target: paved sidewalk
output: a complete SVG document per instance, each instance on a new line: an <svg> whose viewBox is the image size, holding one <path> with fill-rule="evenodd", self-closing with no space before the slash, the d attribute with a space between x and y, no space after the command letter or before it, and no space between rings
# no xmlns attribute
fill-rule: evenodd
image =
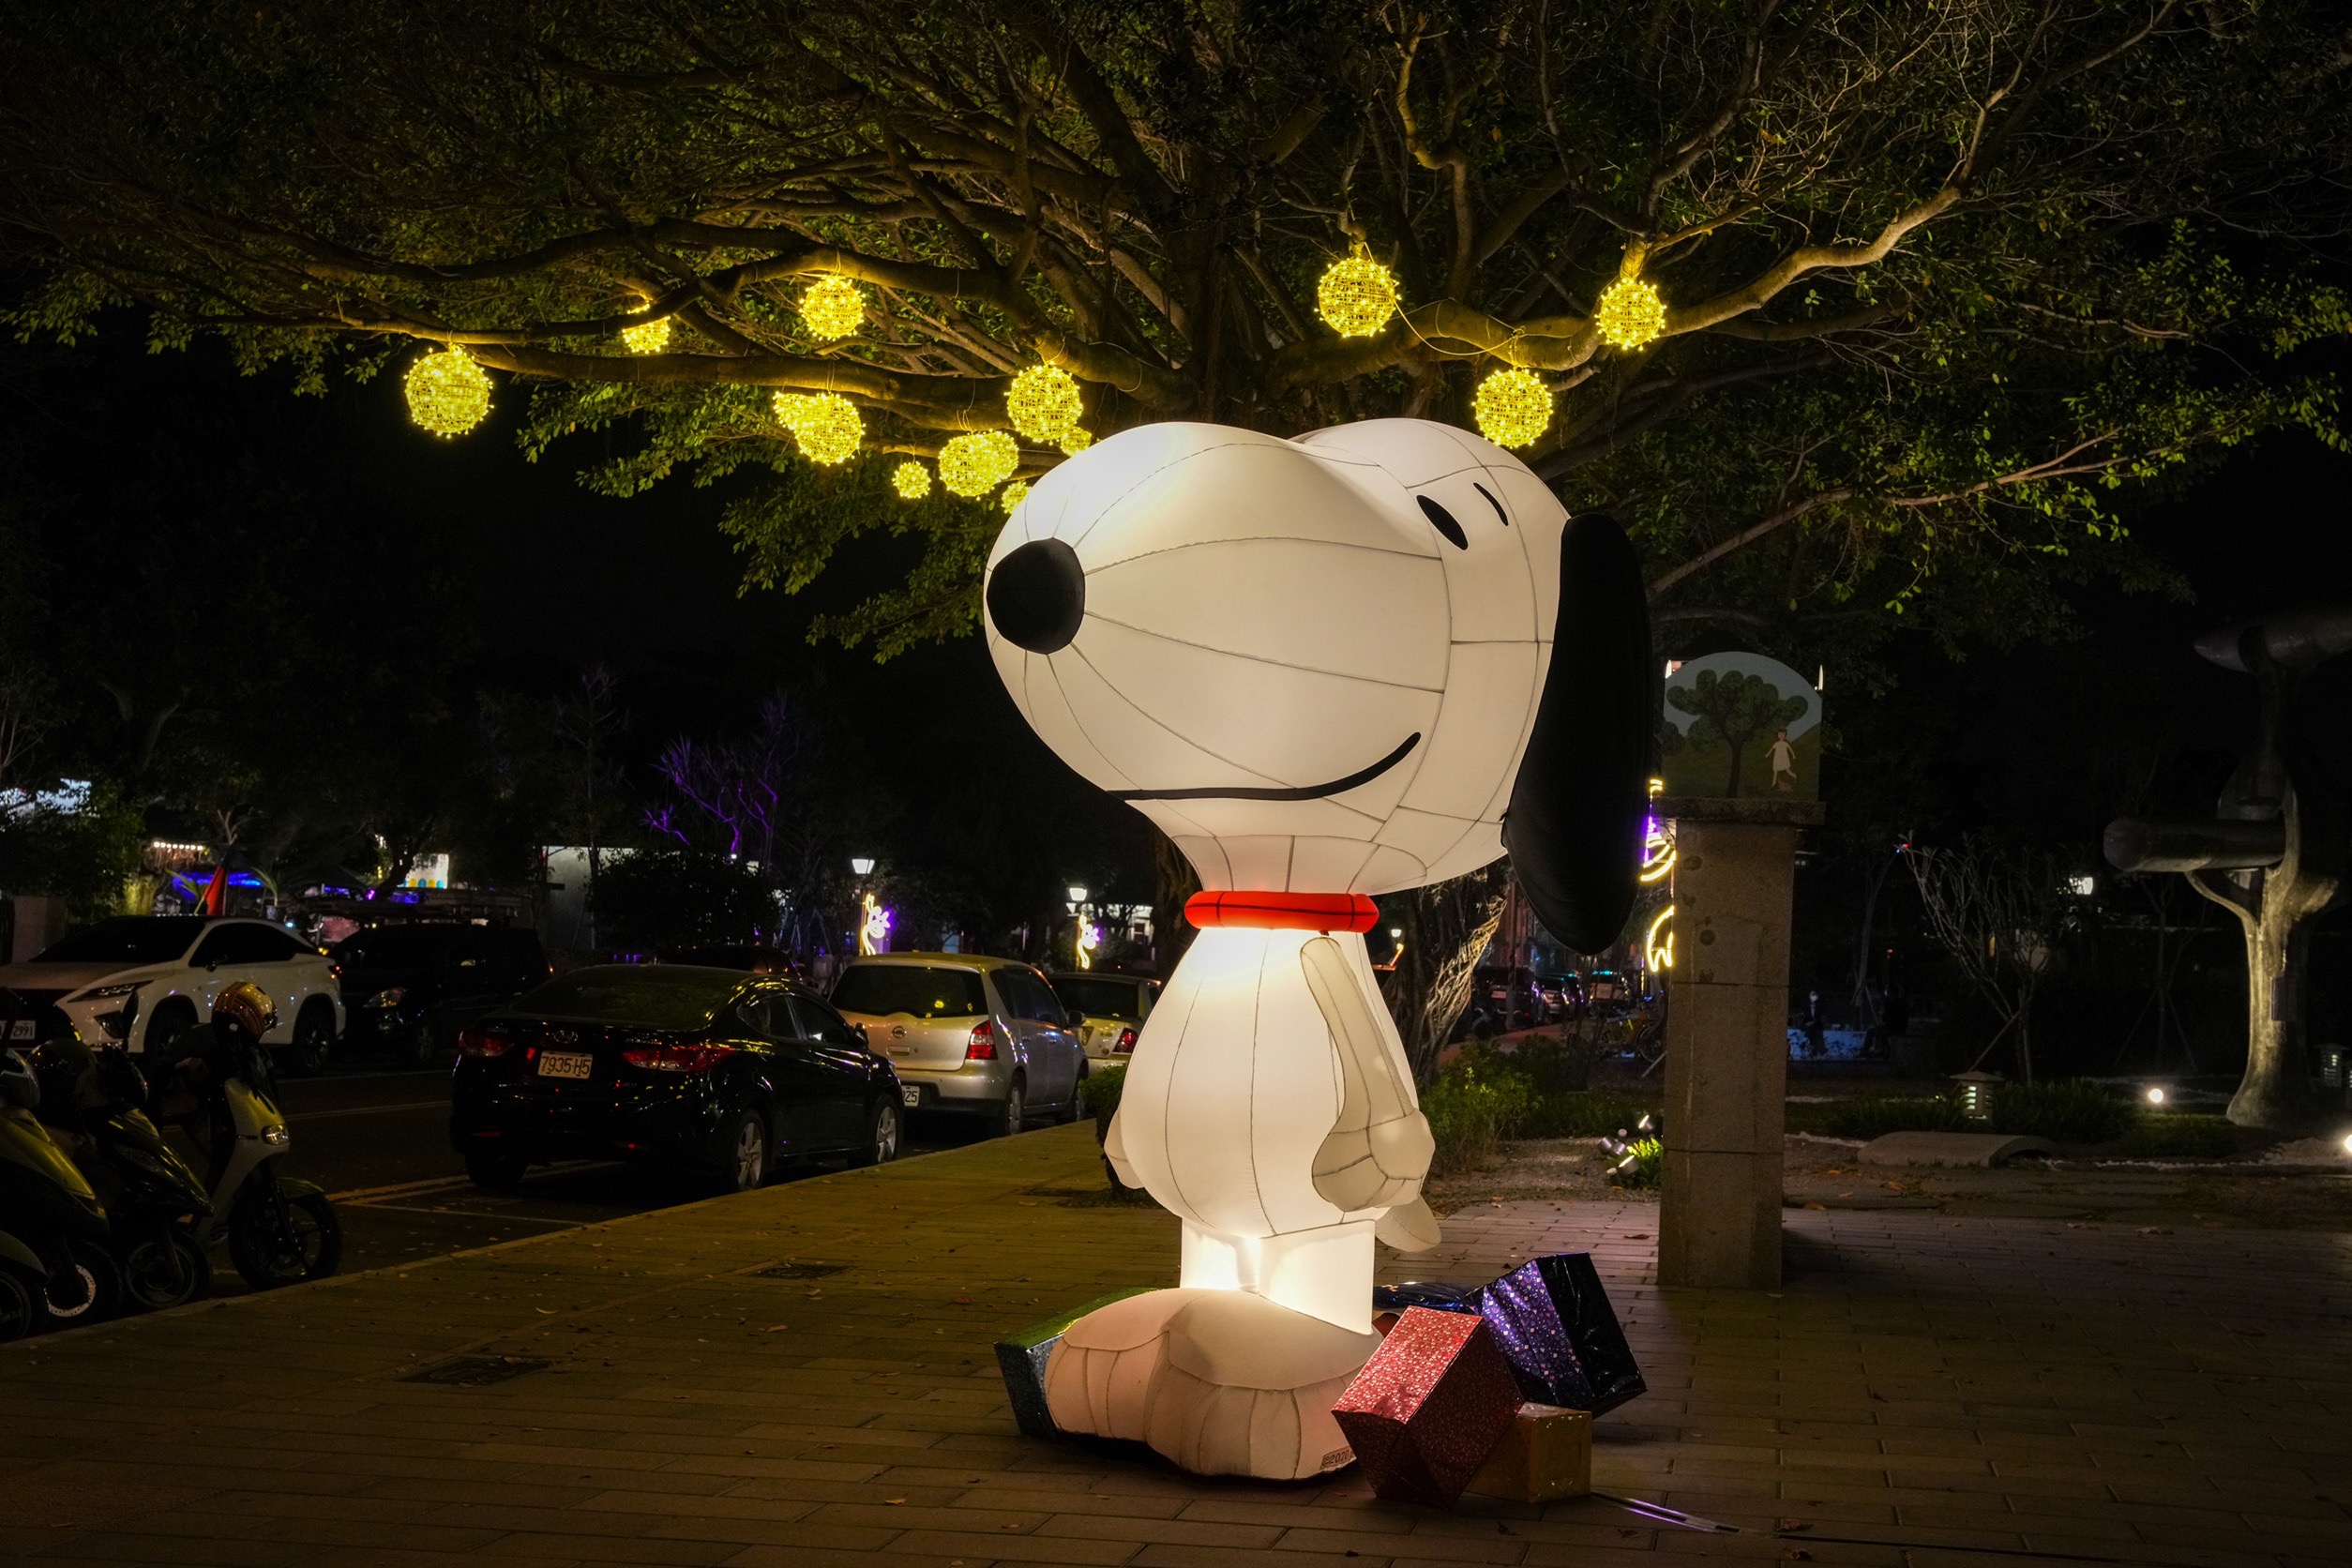
<svg viewBox="0 0 2352 1568"><path fill-rule="evenodd" d="M1015 1433L988 1346L1000 1334L1113 1287L1170 1279L1175 1224L1154 1209L1103 1205L1090 1129L1079 1125L363 1275L0 1349L0 1561L249 1564L667 1563L731 1565L1277 1562L1306 1568L1415 1563L1654 1565L1703 1557L1948 1568L1999 1563L2346 1564L2351 1555L2352 1234L2140 1228L1892 1212L1789 1212L1790 1285L1780 1295L1656 1289L1651 1204L1497 1204L1449 1218L1443 1251L1383 1275L1479 1280L1542 1250L1594 1249L1653 1392L1597 1425L1596 1486L1736 1527L1737 1534L1673 1528L1597 1498L1537 1508L1473 1501L1451 1514L1377 1502L1354 1474L1301 1485L1195 1481L1143 1455L1029 1442ZM478 1387L405 1380L460 1356L526 1358L546 1367Z"/></svg>

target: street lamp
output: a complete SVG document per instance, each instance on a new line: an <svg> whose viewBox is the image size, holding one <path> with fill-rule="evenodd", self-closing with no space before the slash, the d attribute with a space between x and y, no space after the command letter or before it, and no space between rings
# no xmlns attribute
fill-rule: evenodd
<svg viewBox="0 0 2352 1568"><path fill-rule="evenodd" d="M1074 905L1081 905L1087 902L1090 889L1083 885L1072 884L1065 888L1068 899Z"/></svg>
<svg viewBox="0 0 2352 1568"><path fill-rule="evenodd" d="M876 865L874 857L852 857L850 864L855 876L864 877L871 874Z"/></svg>

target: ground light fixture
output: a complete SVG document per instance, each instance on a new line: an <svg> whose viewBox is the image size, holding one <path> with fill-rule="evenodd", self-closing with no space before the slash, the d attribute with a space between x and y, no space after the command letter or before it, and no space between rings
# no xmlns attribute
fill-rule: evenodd
<svg viewBox="0 0 2352 1568"><path fill-rule="evenodd" d="M2344 1149L2347 1155L2352 1155L2352 1134L2348 1134L2344 1140Z"/></svg>
<svg viewBox="0 0 2352 1568"><path fill-rule="evenodd" d="M1965 1116L1973 1121L1990 1121L1993 1093L2002 1080L1998 1075L1971 1070L1954 1076L1953 1080L1959 1087L1957 1092L1960 1108Z"/></svg>
<svg viewBox="0 0 2352 1568"><path fill-rule="evenodd" d="M2145 1096L2147 1103L2153 1107L2162 1107L2167 1102L2167 1093L2163 1086L2151 1086L2146 1090Z"/></svg>

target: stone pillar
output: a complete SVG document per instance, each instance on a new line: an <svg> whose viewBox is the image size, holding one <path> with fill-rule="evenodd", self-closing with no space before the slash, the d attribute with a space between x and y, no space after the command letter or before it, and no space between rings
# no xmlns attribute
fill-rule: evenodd
<svg viewBox="0 0 2352 1568"><path fill-rule="evenodd" d="M1663 1186L1658 1279L1662 1285L1778 1289L1782 1278L1781 1224L1789 942L1794 860L1801 825L1821 821L1822 807L1811 802L1687 799L1659 801L1658 811L1675 822L1677 856L1672 875L1674 957L1668 976Z"/></svg>

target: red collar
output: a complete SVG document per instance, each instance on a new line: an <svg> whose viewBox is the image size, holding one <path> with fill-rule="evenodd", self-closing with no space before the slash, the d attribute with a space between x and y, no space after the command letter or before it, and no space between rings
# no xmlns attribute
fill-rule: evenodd
<svg viewBox="0 0 2352 1568"><path fill-rule="evenodd" d="M1223 927L1252 928L1368 931L1378 923L1378 909L1370 897L1358 894L1323 894L1255 891L1227 891L1196 893L1186 903L1184 913L1192 925L1201 928Z"/></svg>

